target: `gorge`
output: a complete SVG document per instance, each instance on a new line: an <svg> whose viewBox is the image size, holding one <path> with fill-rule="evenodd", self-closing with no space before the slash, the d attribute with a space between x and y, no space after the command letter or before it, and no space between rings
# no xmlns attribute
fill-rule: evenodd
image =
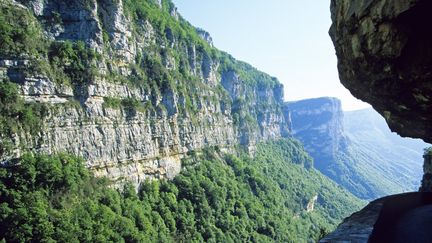
<svg viewBox="0 0 432 243"><path fill-rule="evenodd" d="M321 238L354 209L359 209L364 203L313 168L313 162L299 141L292 138L290 117L283 100L283 88L278 80L215 48L208 33L191 25L180 16L172 2L147 0L133 1L89 0L59 1L19 1L5 0L0 2L0 101L1 117L0 136L1 222L0 239L7 241L122 241L133 242L164 241L289 241L305 242Z"/></svg>
<svg viewBox="0 0 432 243"><path fill-rule="evenodd" d="M171 0L0 0L0 223L0 241L120 242L315 242L332 232L342 220L374 199L390 194L417 190L421 175L421 150L428 145L418 141L403 139L393 134L373 109L343 113L339 99L326 97L285 103L283 85L275 78L215 47L210 34L184 20ZM355 26L344 26L344 18L357 18L378 7L368 0L353 6L342 0L332 2L334 24L330 32L335 42L342 82L357 96L371 103L386 119L392 129L405 136L419 137L429 142L427 123L429 94L420 88L427 87L428 73L413 82L403 79L414 74L396 70L411 60L389 44L407 29L400 21L394 25L400 29L393 33L390 23L378 24L406 11L403 18L415 19L409 11L416 1L393 6L394 12L380 12L373 18L362 19L361 30L354 35ZM394 77L423 87L399 90L396 85L384 83ZM377 53L386 53L388 59L401 54L402 61L383 63ZM390 97L403 92L412 92L406 103ZM418 76L428 67L428 58L424 56L415 62L425 61L426 65L414 70ZM382 199L378 200L366 207L377 213ZM366 75L372 84L357 85ZM371 33L375 25L385 39ZM370 66L381 68L368 77ZM407 121L406 117L415 116L419 119ZM391 5L390 1L382 1L383 6ZM415 101L419 101L421 109L416 109ZM343 229L352 217L340 225ZM419 43L407 45L412 50ZM384 94L386 86L394 88ZM420 35L418 29L409 35ZM379 95L389 98L383 102Z"/></svg>

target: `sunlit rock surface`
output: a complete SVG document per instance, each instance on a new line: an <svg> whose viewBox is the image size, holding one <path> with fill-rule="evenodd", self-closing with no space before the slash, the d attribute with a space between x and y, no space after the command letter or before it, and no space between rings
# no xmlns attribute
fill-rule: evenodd
<svg viewBox="0 0 432 243"><path fill-rule="evenodd" d="M55 80L49 76L54 71L37 68L35 60L47 61L45 56L30 56L19 53L13 56L0 57L0 81L6 80L17 84L20 94L26 102L35 102L43 104L46 110L40 130L37 134L30 135L20 130L11 136L11 148L0 154L0 163L21 156L24 152L51 153L65 152L83 157L96 175L106 176L114 181L130 180L136 185L147 179L172 178L180 172L182 159L189 153L209 147L216 147L227 152L239 143L253 151L257 142L289 136L289 121L282 112L283 102L283 86L274 78L214 48L209 33L191 26L187 29L194 38L179 35L167 25L161 30L155 20L148 18L134 18L123 1L105 0L73 0L69 1L41 0L1 0L0 6L26 12L31 16L26 20L37 26L48 43L80 42L101 56L92 62L95 74L78 84L72 84L66 80ZM179 14L173 5L162 7L161 1L149 2L148 8L182 26L190 26ZM125 101L135 101L135 108L123 105ZM151 66L151 72L141 74Z"/></svg>

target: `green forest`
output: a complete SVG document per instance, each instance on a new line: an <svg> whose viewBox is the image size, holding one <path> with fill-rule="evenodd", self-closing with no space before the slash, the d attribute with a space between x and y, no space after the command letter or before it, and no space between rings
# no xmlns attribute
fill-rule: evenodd
<svg viewBox="0 0 432 243"><path fill-rule="evenodd" d="M298 141L292 138L260 144L254 158L241 153L237 156L222 154L217 148L207 149L196 154L183 164L188 165L174 180L148 181L140 186L138 191L129 183L115 190L108 179L94 177L84 166L82 159L65 154L49 155L24 155L21 159L13 161L0 169L0 239L9 242L191 242L305 242L318 239L335 227L338 222L350 212L359 208L364 204L314 170L305 168L312 162ZM313 195L319 195L314 211L308 212L304 209Z"/></svg>
<svg viewBox="0 0 432 243"><path fill-rule="evenodd" d="M182 172L172 180L148 180L137 188L131 184L120 184L107 178L96 178L87 167L84 159L68 154L45 154L31 153L32 149L22 147L20 158L11 159L17 135L35 137L35 142L46 124L46 116L55 109L53 105L24 101L17 83L5 76L0 82L0 155L7 159L0 165L0 242L296 242L309 242L317 240L330 231L345 217L365 204L313 168L313 161L297 140L289 138L258 143L254 154L249 154L238 148L231 154L225 154L216 147L192 151L182 162ZM140 39L144 32L138 27L142 20L148 20L154 27L156 43L136 55L135 62L129 65L132 74L123 77L110 68L104 75L97 72L96 64L105 62L109 68L116 59L110 57L110 37L102 21L104 53L98 53L79 40L52 40L45 37L39 20L28 9L16 7L11 1L0 2L0 56L7 58L24 58L30 61L25 71L27 76L44 75L58 85L72 86L75 96L60 107L75 104L82 110L81 100L86 94L81 89L97 76L111 82L140 87L153 98L146 102L133 98L104 97L103 108L124 109L129 115L138 112L153 114L161 104L156 104L165 92L175 92L185 101L179 105L179 114L194 119L201 93L214 94L207 100L219 105L223 103L232 109L234 124L241 133L258 131L257 121L263 110L281 110L279 103L264 98L257 104L245 98L254 96L254 89L271 89L280 85L276 79L214 48L200 38L195 28L182 18L174 19L169 12L173 7L171 1L163 1L161 9L151 0L124 0L125 11L132 21L134 38ZM205 87L199 78L192 74L188 51L193 46L196 50L197 64L207 59L219 62L218 75L231 71L238 73L245 86L244 97L232 101L223 86ZM162 60L171 55L177 64L174 70L166 70ZM60 22L61 18L55 12L49 21ZM169 47L175 41L176 45Z"/></svg>

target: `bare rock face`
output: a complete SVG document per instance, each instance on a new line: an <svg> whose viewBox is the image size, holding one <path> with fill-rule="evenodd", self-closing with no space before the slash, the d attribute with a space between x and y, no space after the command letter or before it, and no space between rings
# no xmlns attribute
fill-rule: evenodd
<svg viewBox="0 0 432 243"><path fill-rule="evenodd" d="M371 202L365 207L360 211L355 213L348 217L338 226L336 230L329 234L319 241L321 243L344 242L367 243L369 238L373 231L374 227L384 203L389 197L384 197Z"/></svg>
<svg viewBox="0 0 432 243"><path fill-rule="evenodd" d="M320 243L333 242L379 243L386 242L428 242L432 235L430 229L432 225L430 218L432 211L431 207L432 199L432 192L412 192L388 196L376 200L370 203L360 211L353 214L342 222L335 231L329 234L319 241Z"/></svg>
<svg viewBox="0 0 432 243"><path fill-rule="evenodd" d="M289 121L282 112L283 100L283 87L276 79L230 57L222 58L214 54L220 52L212 46L210 34L189 28L198 41L183 37L170 25L162 28L152 19L135 17L121 0L73 0L69 1L37 0L0 1L0 5L27 12L33 17L29 19L41 27L40 31L48 43L80 42L101 57L92 60L94 73L81 83L53 76L51 72L36 67L36 60L44 61L49 70L59 71L58 67L52 66L48 57L41 55L36 56L19 53L12 56L3 57L0 49L0 82L14 82L25 102L40 103L46 111L41 119L42 123L39 132L32 134L20 129L10 137L11 149L0 155L0 164L28 152L44 153L48 154L65 152L83 157L88 167L98 176L106 176L115 182L130 181L137 186L147 179L171 179L180 172L182 159L193 153L209 147L216 147L223 151L231 151L238 143L252 151L257 142L290 135ZM172 4L168 10L161 1L155 1L147 6L152 11L168 11L173 21L182 21L182 25L188 25L180 16Z"/></svg>
<svg viewBox="0 0 432 243"><path fill-rule="evenodd" d="M213 46L213 40L210 34L206 31L200 28L196 28L197 31L200 37L207 42L212 46Z"/></svg>
<svg viewBox="0 0 432 243"><path fill-rule="evenodd" d="M432 192L432 155L430 151L431 150L427 151L426 151L423 157L424 158L424 162L423 169L424 173L421 186L419 190L419 191L424 192Z"/></svg>
<svg viewBox="0 0 432 243"><path fill-rule="evenodd" d="M421 138L428 142L432 142L432 81L432 30L429 26L432 20L432 1L424 0L360 0L356 1L342 0L331 0L332 23L330 34L336 49L340 79L343 85L349 89L354 96L371 104L380 113L384 116L391 129L403 136Z"/></svg>
<svg viewBox="0 0 432 243"><path fill-rule="evenodd" d="M294 102L290 102L286 104L291 114L291 122L293 136L300 140L305 146L306 151L314 158L314 166L325 174L331 178L335 176L331 173L327 173L328 166L334 166L334 161L336 161L339 153L347 150L348 141L344 134L343 125L343 114L340 100L329 97L323 97L321 98L307 99Z"/></svg>

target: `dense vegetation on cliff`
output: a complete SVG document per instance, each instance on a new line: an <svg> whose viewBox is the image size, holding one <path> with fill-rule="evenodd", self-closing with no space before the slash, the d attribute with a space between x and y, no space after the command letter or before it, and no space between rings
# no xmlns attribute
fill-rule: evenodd
<svg viewBox="0 0 432 243"><path fill-rule="evenodd" d="M0 240L15 241L107 242L152 242L205 241L234 242L253 241L304 242L317 239L330 230L345 216L360 207L363 203L313 169L312 161L297 140L277 140L289 134L289 122L282 113L283 88L276 79L216 49L203 37L201 32L179 16L170 1L126 0L121 2L101 0L45 1L0 1L0 222ZM259 143L254 158L239 150L236 156L222 153L218 148L227 147L233 152L237 143L253 149ZM183 172L171 180L164 180L179 172L166 163L177 163L165 158L180 155L189 157L182 162ZM138 193L130 183L118 190L114 188L131 178L137 186L142 178L160 178L140 185ZM84 155L82 159L68 154L44 155L54 151L63 151ZM92 171L104 175L108 178L94 178Z"/></svg>
<svg viewBox="0 0 432 243"><path fill-rule="evenodd" d="M309 239L316 239L333 228L338 222L350 212L359 208L362 204L351 195L314 170L304 168L310 166L311 159L303 150L299 142L292 140L280 140L259 145L256 157L223 155L212 148L194 156L186 170L172 181L153 181L142 184L138 193L129 184L122 190L116 190L110 187L107 179L95 179L84 166L82 160L71 156L62 154L53 156L39 155L26 155L0 170L0 219L1 223L0 238L9 241L37 241L54 240L64 242L79 241L83 242L106 241L146 242L203 241L234 242L254 241L305 242ZM307 205L316 194L318 196L314 209L307 211Z"/></svg>

